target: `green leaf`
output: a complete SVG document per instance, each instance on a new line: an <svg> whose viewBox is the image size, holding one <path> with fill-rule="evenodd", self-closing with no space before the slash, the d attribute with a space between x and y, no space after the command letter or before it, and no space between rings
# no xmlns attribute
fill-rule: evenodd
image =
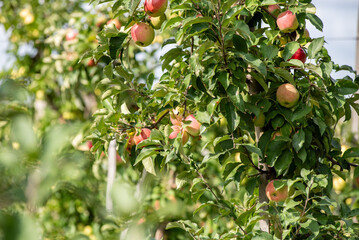
<svg viewBox="0 0 359 240"><path fill-rule="evenodd" d="M317 38L313 40L311 44L309 45L308 50L308 58L313 59L314 59L319 51L323 48L324 42L324 37L320 37L322 38Z"/></svg>
<svg viewBox="0 0 359 240"><path fill-rule="evenodd" d="M236 34L234 35L233 36L233 44L236 49L241 52L247 53L248 52L248 48L247 41L243 38L240 36Z"/></svg>
<svg viewBox="0 0 359 240"><path fill-rule="evenodd" d="M276 56L277 56L278 52L278 48L276 46L272 45L268 45L263 43L264 44L261 44L260 48L262 55L263 53L264 58L265 58L270 61Z"/></svg>
<svg viewBox="0 0 359 240"><path fill-rule="evenodd" d="M134 166L136 165L144 159L148 157L153 156L158 154L157 150L160 150L157 148L143 148L140 153L137 157L135 162L134 165Z"/></svg>
<svg viewBox="0 0 359 240"><path fill-rule="evenodd" d="M146 171L154 175L155 177L156 175L156 174L154 166L154 162L152 158L153 157L148 157L144 159L143 158L142 163Z"/></svg>
<svg viewBox="0 0 359 240"><path fill-rule="evenodd" d="M305 133L301 128L293 137L292 145L296 152L298 152L303 146L305 142Z"/></svg>
<svg viewBox="0 0 359 240"><path fill-rule="evenodd" d="M353 94L357 92L358 91L358 87L355 83L350 80L346 79L340 79L340 80L336 82L337 89L338 93L344 95Z"/></svg>
<svg viewBox="0 0 359 240"><path fill-rule="evenodd" d="M318 18L315 14L307 13L306 16L313 25L314 26L320 31L324 30L323 29L323 23L320 18Z"/></svg>
<svg viewBox="0 0 359 240"><path fill-rule="evenodd" d="M160 58L163 62L162 63L162 70L166 69L172 61L178 57L182 56L184 53L180 47L175 47L177 48L173 48L167 52Z"/></svg>
<svg viewBox="0 0 359 240"><path fill-rule="evenodd" d="M240 146L244 146L249 152L257 154L260 158L263 158L263 155L261 150L257 147L251 144L240 144Z"/></svg>
<svg viewBox="0 0 359 240"><path fill-rule="evenodd" d="M300 47L299 43L295 41L291 42L288 42L285 47L283 53L283 59L286 61L292 57L293 55Z"/></svg>
<svg viewBox="0 0 359 240"><path fill-rule="evenodd" d="M242 97L241 92L239 87L231 84L227 89L227 92L230 99L236 108L237 108L242 111L244 111L244 101Z"/></svg>
<svg viewBox="0 0 359 240"><path fill-rule="evenodd" d="M309 106L305 106L307 105L303 106L302 106L296 109L292 116L292 119L290 120L295 121L305 117L307 115L311 112L312 108Z"/></svg>
<svg viewBox="0 0 359 240"><path fill-rule="evenodd" d="M279 156L274 165L274 167L278 175L280 175L284 172L287 171L294 157L292 152L288 149L285 151Z"/></svg>
<svg viewBox="0 0 359 240"><path fill-rule="evenodd" d="M275 68L274 69L275 74L279 75L281 77L286 80L290 83L295 86L296 85L293 77L291 73L287 70L282 68L277 67Z"/></svg>
<svg viewBox="0 0 359 240"><path fill-rule="evenodd" d="M343 154L343 158L346 158L359 157L359 148L357 147L353 147L355 148L350 148L346 150Z"/></svg>
<svg viewBox="0 0 359 240"><path fill-rule="evenodd" d="M121 65L122 66L116 66L115 69L117 73L127 81L129 82L133 80L134 74L130 72Z"/></svg>
<svg viewBox="0 0 359 240"><path fill-rule="evenodd" d="M300 223L301 227L304 229L309 229L314 235L318 235L319 233L319 224L317 222L310 219L309 219L304 223Z"/></svg>
<svg viewBox="0 0 359 240"><path fill-rule="evenodd" d="M229 132L232 132L238 127L239 123L238 114L237 116L236 110L233 104L231 104L233 103L228 101L227 104L224 104L225 112L225 116L227 120L228 124L227 126ZM220 103L224 103L223 101Z"/></svg>
<svg viewBox="0 0 359 240"><path fill-rule="evenodd" d="M118 52L122 47L123 42L124 42L128 35L129 34L124 33L120 33L115 37L111 37L109 43L109 50L111 59L117 59L118 57Z"/></svg>
<svg viewBox="0 0 359 240"><path fill-rule="evenodd" d="M221 83L225 90L226 89L227 89L230 83L229 80L229 76L228 72L221 72L219 75L218 79L220 83Z"/></svg>

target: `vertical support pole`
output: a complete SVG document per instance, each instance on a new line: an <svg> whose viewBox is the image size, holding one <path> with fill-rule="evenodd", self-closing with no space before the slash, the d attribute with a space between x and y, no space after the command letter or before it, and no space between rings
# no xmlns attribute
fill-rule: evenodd
<svg viewBox="0 0 359 240"><path fill-rule="evenodd" d="M106 199L106 209L109 214L112 214L113 212L113 203L112 199L111 194L112 189L115 178L116 172L116 140L114 139L110 142L108 150L108 165L107 180Z"/></svg>
<svg viewBox="0 0 359 240"><path fill-rule="evenodd" d="M353 109L352 114L352 132L354 136L355 140L358 140L359 124L359 118L357 113ZM359 71L359 6L358 4L358 8L357 25L356 44L356 56L355 69L358 73Z"/></svg>

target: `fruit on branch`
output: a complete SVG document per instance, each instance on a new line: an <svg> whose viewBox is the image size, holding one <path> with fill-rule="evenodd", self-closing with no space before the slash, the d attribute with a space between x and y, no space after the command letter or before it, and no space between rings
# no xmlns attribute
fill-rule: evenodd
<svg viewBox="0 0 359 240"><path fill-rule="evenodd" d="M157 17L164 13L166 9L168 4L168 0L145 0L144 7L145 11L149 16L153 17Z"/></svg>
<svg viewBox="0 0 359 240"><path fill-rule="evenodd" d="M264 127L265 123L265 116L263 112L260 112L260 113L257 118L257 116L254 117L254 125L257 127Z"/></svg>
<svg viewBox="0 0 359 240"><path fill-rule="evenodd" d="M273 201L277 202L286 200L288 197L288 187L286 186L284 186L279 189L275 189L274 185L274 181L277 181L275 180L271 180L267 185L265 190L267 198L272 201Z"/></svg>
<svg viewBox="0 0 359 240"><path fill-rule="evenodd" d="M339 193L345 188L346 184L345 180L342 178L338 176L335 176L333 179L333 188L337 194L338 193Z"/></svg>
<svg viewBox="0 0 359 240"><path fill-rule="evenodd" d="M143 130L142 128L140 134L136 136L136 134L133 138L135 144L137 145L144 140L150 137L151 131L151 130L147 128L143 128Z"/></svg>
<svg viewBox="0 0 359 240"><path fill-rule="evenodd" d="M189 115L185 118L185 120L186 122L190 122L190 124L185 127L185 131L186 131L192 136L199 136L201 124L196 120L193 114Z"/></svg>
<svg viewBox="0 0 359 240"><path fill-rule="evenodd" d="M277 25L280 30L284 33L287 33L295 31L298 28L299 24L295 14L289 10L286 11L278 15L277 20Z"/></svg>
<svg viewBox="0 0 359 240"><path fill-rule="evenodd" d="M119 30L121 28L121 24L118 19L111 19L107 21L107 26L111 26L112 24L116 26L115 27Z"/></svg>
<svg viewBox="0 0 359 240"><path fill-rule="evenodd" d="M268 11L276 17L279 15L281 9L279 5L277 4L273 4L275 5L269 5L267 8Z"/></svg>
<svg viewBox="0 0 359 240"><path fill-rule="evenodd" d="M292 59L296 59L302 61L303 63L303 65L306 61L307 56L305 51L301 48L298 48L298 49L289 60Z"/></svg>
<svg viewBox="0 0 359 240"><path fill-rule="evenodd" d="M149 45L153 42L155 35L154 29L149 25L146 23L141 22L132 26L131 30L131 34L132 38L136 45L143 47L145 47Z"/></svg>
<svg viewBox="0 0 359 240"><path fill-rule="evenodd" d="M31 9L25 8L21 10L19 14L22 19L23 19L24 23L24 24L28 25L26 24L32 24L30 23L34 22L34 16L30 10Z"/></svg>
<svg viewBox="0 0 359 240"><path fill-rule="evenodd" d="M87 66L90 67L92 67L96 65L95 60L93 58L89 59L89 61L87 62Z"/></svg>
<svg viewBox="0 0 359 240"><path fill-rule="evenodd" d="M164 14L159 15L161 16L155 17L149 17L152 25L155 30L156 28L156 30L161 28L162 24L166 19L166 15Z"/></svg>
<svg viewBox="0 0 359 240"><path fill-rule="evenodd" d="M103 26L106 22L106 17L102 16L100 17L96 20L96 26L99 28Z"/></svg>
<svg viewBox="0 0 359 240"><path fill-rule="evenodd" d="M71 29L68 29L66 33L66 40L69 41L76 39L76 38L78 34L75 30Z"/></svg>
<svg viewBox="0 0 359 240"><path fill-rule="evenodd" d="M291 108L297 104L299 99L299 93L297 89L292 84L286 83L287 84L283 84L277 89L276 96L277 100L280 105L287 108Z"/></svg>
<svg viewBox="0 0 359 240"><path fill-rule="evenodd" d="M175 139L180 132L182 136L182 143L184 144L189 140L189 136L199 136L201 124L198 122L192 114L187 116L184 120L181 115L177 114L176 114L172 111L170 114L170 119L173 126L171 127L173 131L170 135L169 138L171 139ZM190 122L189 124L183 123L185 122Z"/></svg>

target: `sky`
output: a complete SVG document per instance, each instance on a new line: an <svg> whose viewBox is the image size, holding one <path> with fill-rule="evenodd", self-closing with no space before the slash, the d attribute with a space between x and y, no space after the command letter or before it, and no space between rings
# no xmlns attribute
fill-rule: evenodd
<svg viewBox="0 0 359 240"><path fill-rule="evenodd" d="M312 38L315 38L325 36L326 45L325 46L328 50L330 55L335 63L342 65L346 65L355 66L356 35L357 31L358 12L359 2L358 0L340 0L340 4L337 0L313 0L312 3L317 7L317 14L324 24L323 32L318 31L308 21L307 26ZM0 70L9 66L9 58L6 54L6 50L9 46L7 38L8 38L9 34L5 34L4 28L0 24ZM337 76L341 76L341 74L336 74Z"/></svg>

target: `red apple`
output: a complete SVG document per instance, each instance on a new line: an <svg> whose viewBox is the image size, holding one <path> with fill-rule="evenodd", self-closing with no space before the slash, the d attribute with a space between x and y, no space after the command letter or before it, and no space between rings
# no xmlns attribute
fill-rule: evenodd
<svg viewBox="0 0 359 240"><path fill-rule="evenodd" d="M164 13L166 9L168 4L168 0L145 0L144 7L145 11L149 16L154 17L160 16L160 15Z"/></svg>
<svg viewBox="0 0 359 240"><path fill-rule="evenodd" d="M133 138L135 144L137 145L141 142L149 137L151 133L151 130L147 128L143 128L141 131L141 132L137 137L136 134Z"/></svg>
<svg viewBox="0 0 359 240"><path fill-rule="evenodd" d="M119 20L115 19L110 19L112 20L107 21L107 25L110 26L112 24L114 24L117 29L120 29L121 27L121 22L120 24Z"/></svg>
<svg viewBox="0 0 359 240"><path fill-rule="evenodd" d="M305 51L301 48L298 48L298 49L289 60L292 59L296 59L302 61L303 63L303 65L306 61L307 56Z"/></svg>
<svg viewBox="0 0 359 240"><path fill-rule="evenodd" d="M277 4L273 4L275 5L269 5L267 8L270 13L277 17L279 14L281 9L279 5Z"/></svg>
<svg viewBox="0 0 359 240"><path fill-rule="evenodd" d="M288 188L289 187L285 186L279 189L275 189L274 185L274 181L276 180L273 180L269 182L266 187L266 194L268 199L272 201L278 202L280 201L284 201L288 196Z"/></svg>
<svg viewBox="0 0 359 240"><path fill-rule="evenodd" d="M87 66L90 67L92 67L96 65L95 60L93 58L89 59L89 61L87 62Z"/></svg>
<svg viewBox="0 0 359 240"><path fill-rule="evenodd" d="M185 131L189 133L192 136L199 136L201 124L196 120L193 114L189 115L185 118L185 121L190 121L191 123L187 126L185 127Z"/></svg>
<svg viewBox="0 0 359 240"><path fill-rule="evenodd" d="M279 15L277 18L277 25L280 30L285 33L293 32L294 31L298 28L299 24L295 14L292 12L288 10L280 14Z"/></svg>
<svg viewBox="0 0 359 240"><path fill-rule="evenodd" d="M296 105L299 99L299 93L296 88L292 84L286 83L287 84L283 84L277 89L276 96L277 100L281 106L288 108L291 108Z"/></svg>
<svg viewBox="0 0 359 240"><path fill-rule="evenodd" d="M78 34L75 30L71 29L68 29L66 33L66 40L69 41L76 39L76 38Z"/></svg>
<svg viewBox="0 0 359 240"><path fill-rule="evenodd" d="M131 31L131 35L133 40L138 46L145 47L149 45L153 42L155 35L154 30L151 26L146 23L141 22L132 26Z"/></svg>
<svg viewBox="0 0 359 240"><path fill-rule="evenodd" d="M87 145L89 150L93 147L93 145L92 141L87 141Z"/></svg>

